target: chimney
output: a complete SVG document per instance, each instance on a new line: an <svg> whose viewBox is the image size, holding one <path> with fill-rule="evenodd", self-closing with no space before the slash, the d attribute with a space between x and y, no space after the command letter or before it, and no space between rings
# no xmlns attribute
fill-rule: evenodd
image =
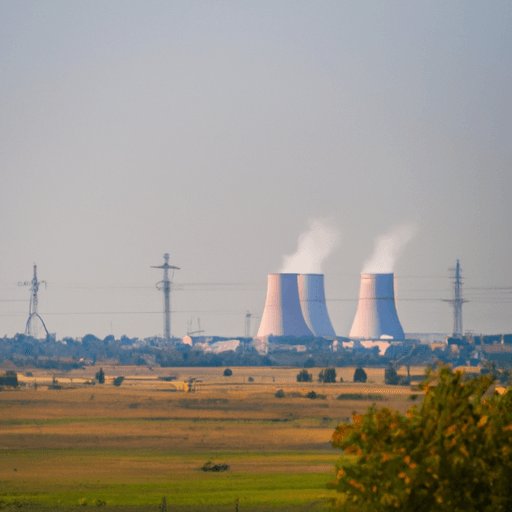
<svg viewBox="0 0 512 512"><path fill-rule="evenodd" d="M257 336L258 337L267 337L271 335L278 336L313 336L312 332L307 325L303 316L300 303L297 280L297 274L268 274L267 294L263 313Z"/></svg>
<svg viewBox="0 0 512 512"><path fill-rule="evenodd" d="M299 274L297 277L300 303L303 315L307 325L316 337L335 337L336 335L330 320L327 309L326 304L324 286L324 274Z"/></svg>
<svg viewBox="0 0 512 512"><path fill-rule="evenodd" d="M349 336L350 338L361 339L378 339L382 336L389 336L396 340L403 340L405 337L397 314L394 295L394 273L377 274L363 273L361 277L359 299L357 311Z"/></svg>

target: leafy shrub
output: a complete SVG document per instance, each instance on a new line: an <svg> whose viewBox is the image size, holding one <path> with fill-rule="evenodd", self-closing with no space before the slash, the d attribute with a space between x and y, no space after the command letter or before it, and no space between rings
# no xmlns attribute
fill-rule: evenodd
<svg viewBox="0 0 512 512"><path fill-rule="evenodd" d="M124 376L117 376L113 381L114 386L118 386L117 387L121 386L121 385L125 378Z"/></svg>
<svg viewBox="0 0 512 512"><path fill-rule="evenodd" d="M336 373L335 368L327 368L323 370L321 370L321 371L318 378L319 382L328 383L332 383L336 382Z"/></svg>
<svg viewBox="0 0 512 512"><path fill-rule="evenodd" d="M7 386L18 387L18 380L17 373L14 371L7 371L2 375L0 375L0 386Z"/></svg>
<svg viewBox="0 0 512 512"><path fill-rule="evenodd" d="M311 374L305 369L304 369L300 371L296 378L297 380L297 382L312 382L313 379L312 374Z"/></svg>
<svg viewBox="0 0 512 512"><path fill-rule="evenodd" d="M384 397L380 394L375 394L353 393L342 393L336 398L339 400L365 400L382 401Z"/></svg>
<svg viewBox="0 0 512 512"><path fill-rule="evenodd" d="M305 398L316 399L317 397L317 393L313 390L309 392L305 395L307 397Z"/></svg>
<svg viewBox="0 0 512 512"><path fill-rule="evenodd" d="M284 391L282 390L284 389L280 389L275 393L275 397L279 398L283 398L285 395Z"/></svg>
<svg viewBox="0 0 512 512"><path fill-rule="evenodd" d="M232 376L233 373L231 369L227 368L226 368L223 373L224 376Z"/></svg>
<svg viewBox="0 0 512 512"><path fill-rule="evenodd" d="M248 377L248 382L254 382L254 378L251 376Z"/></svg>
<svg viewBox="0 0 512 512"><path fill-rule="evenodd" d="M339 497L332 499L331 504L334 510L366 512L399 510L421 512L487 512L512 510L512 391L484 399L484 394L492 383L492 379L483 376L476 379L464 379L464 374L442 367L437 373L427 372L427 377L421 388L425 390L425 396L421 406L413 405L405 416L388 408L378 409L372 405L364 415L353 414L353 424L338 425L332 437L334 447L344 450L346 454L355 456L355 460L340 459L336 466L336 479L327 486L339 491Z"/></svg>
<svg viewBox="0 0 512 512"><path fill-rule="evenodd" d="M357 367L354 373L353 381L355 382L366 383L367 381L367 375L365 371L362 367Z"/></svg>
<svg viewBox="0 0 512 512"><path fill-rule="evenodd" d="M394 385L410 385L410 380L405 376L399 376L394 367L391 364L386 368L384 378L385 384Z"/></svg>

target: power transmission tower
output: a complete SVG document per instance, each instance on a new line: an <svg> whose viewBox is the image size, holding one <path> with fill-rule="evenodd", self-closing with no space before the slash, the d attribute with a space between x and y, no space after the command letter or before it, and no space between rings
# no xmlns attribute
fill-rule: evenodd
<svg viewBox="0 0 512 512"><path fill-rule="evenodd" d="M37 276L37 265L34 263L33 270L33 278L31 281L19 282L17 286L30 286L31 295L29 309L29 316L26 324L25 333L27 335L37 338L38 332L37 324L34 319L38 318L39 319L45 330L47 337L49 334L45 324L38 312L38 295L39 285L44 283L46 287L46 281L38 281Z"/></svg>
<svg viewBox="0 0 512 512"><path fill-rule="evenodd" d="M170 297L172 282L172 278L175 272L169 280L169 270L175 270L180 268L168 264L169 254L165 252L164 257L165 263L160 266L153 266L150 268L159 268L164 270L163 280L156 284L157 289L163 290L164 294L164 339L169 342L171 341L171 318Z"/></svg>
<svg viewBox="0 0 512 512"><path fill-rule="evenodd" d="M455 269L454 292L454 299L451 301L454 308L454 319L453 338L462 338L463 333L462 322L462 304L468 301L462 300L462 281L460 264L458 258L457 260Z"/></svg>

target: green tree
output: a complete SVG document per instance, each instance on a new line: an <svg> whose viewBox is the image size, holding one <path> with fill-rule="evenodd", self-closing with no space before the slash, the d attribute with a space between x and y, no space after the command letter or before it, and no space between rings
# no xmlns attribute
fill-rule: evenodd
<svg viewBox="0 0 512 512"><path fill-rule="evenodd" d="M353 381L356 382L366 383L367 381L367 375L365 371L362 367L357 367L354 373Z"/></svg>
<svg viewBox="0 0 512 512"><path fill-rule="evenodd" d="M336 373L335 368L326 368L322 370L321 371L318 378L319 382L328 383L332 383L336 382Z"/></svg>
<svg viewBox="0 0 512 512"><path fill-rule="evenodd" d="M305 368L298 373L296 378L297 380L297 382L312 382L313 379L312 374L310 374Z"/></svg>
<svg viewBox="0 0 512 512"><path fill-rule="evenodd" d="M6 374L0 375L0 386L7 386L18 387L18 380L17 373L14 371L9 370L4 373Z"/></svg>
<svg viewBox="0 0 512 512"><path fill-rule="evenodd" d="M119 376L113 379L113 385L117 387L121 386L121 385L125 378L124 376Z"/></svg>
<svg viewBox="0 0 512 512"><path fill-rule="evenodd" d="M104 372L102 368L100 368L100 369L96 374L95 376L98 381L99 384L104 384L105 380L105 376Z"/></svg>
<svg viewBox="0 0 512 512"><path fill-rule="evenodd" d="M333 510L367 512L381 511L448 512L495 512L512 510L512 392L483 397L493 381L485 376L474 379L466 379L464 374L459 372L452 373L449 368L442 368L436 373L428 372L426 381L420 387L426 392L422 405L412 407L405 416L388 408L378 410L373 404L364 415L353 414L353 423L339 425L333 435L333 446L341 449L352 458L343 457L337 463L335 480L327 486L338 491L339 496L331 501Z"/></svg>
<svg viewBox="0 0 512 512"><path fill-rule="evenodd" d="M232 376L233 373L231 369L227 368L226 368L223 373L224 376Z"/></svg>

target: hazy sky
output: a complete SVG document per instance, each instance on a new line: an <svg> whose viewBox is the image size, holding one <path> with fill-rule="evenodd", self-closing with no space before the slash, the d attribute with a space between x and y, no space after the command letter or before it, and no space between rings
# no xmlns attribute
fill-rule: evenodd
<svg viewBox="0 0 512 512"><path fill-rule="evenodd" d="M210 335L243 336L246 311L261 317L265 299L267 274L281 270L285 256L294 254L301 235L318 222L327 224L338 240L322 263L330 316L337 335L348 335L356 310L360 275L379 237L407 225L415 232L394 263L398 313L405 332L451 332L454 323L449 300L453 294L449 268L460 258L464 279L463 329L486 333L512 332L512 1L489 1L264 1L0 0L0 336L24 332L30 291L17 282L31 280L33 263L47 286L39 292L39 312L56 337L111 334L144 337L163 334L162 295L155 287L163 272L149 267L162 264L167 251L172 264L182 268L174 275L172 333L182 337L191 319Z"/></svg>

